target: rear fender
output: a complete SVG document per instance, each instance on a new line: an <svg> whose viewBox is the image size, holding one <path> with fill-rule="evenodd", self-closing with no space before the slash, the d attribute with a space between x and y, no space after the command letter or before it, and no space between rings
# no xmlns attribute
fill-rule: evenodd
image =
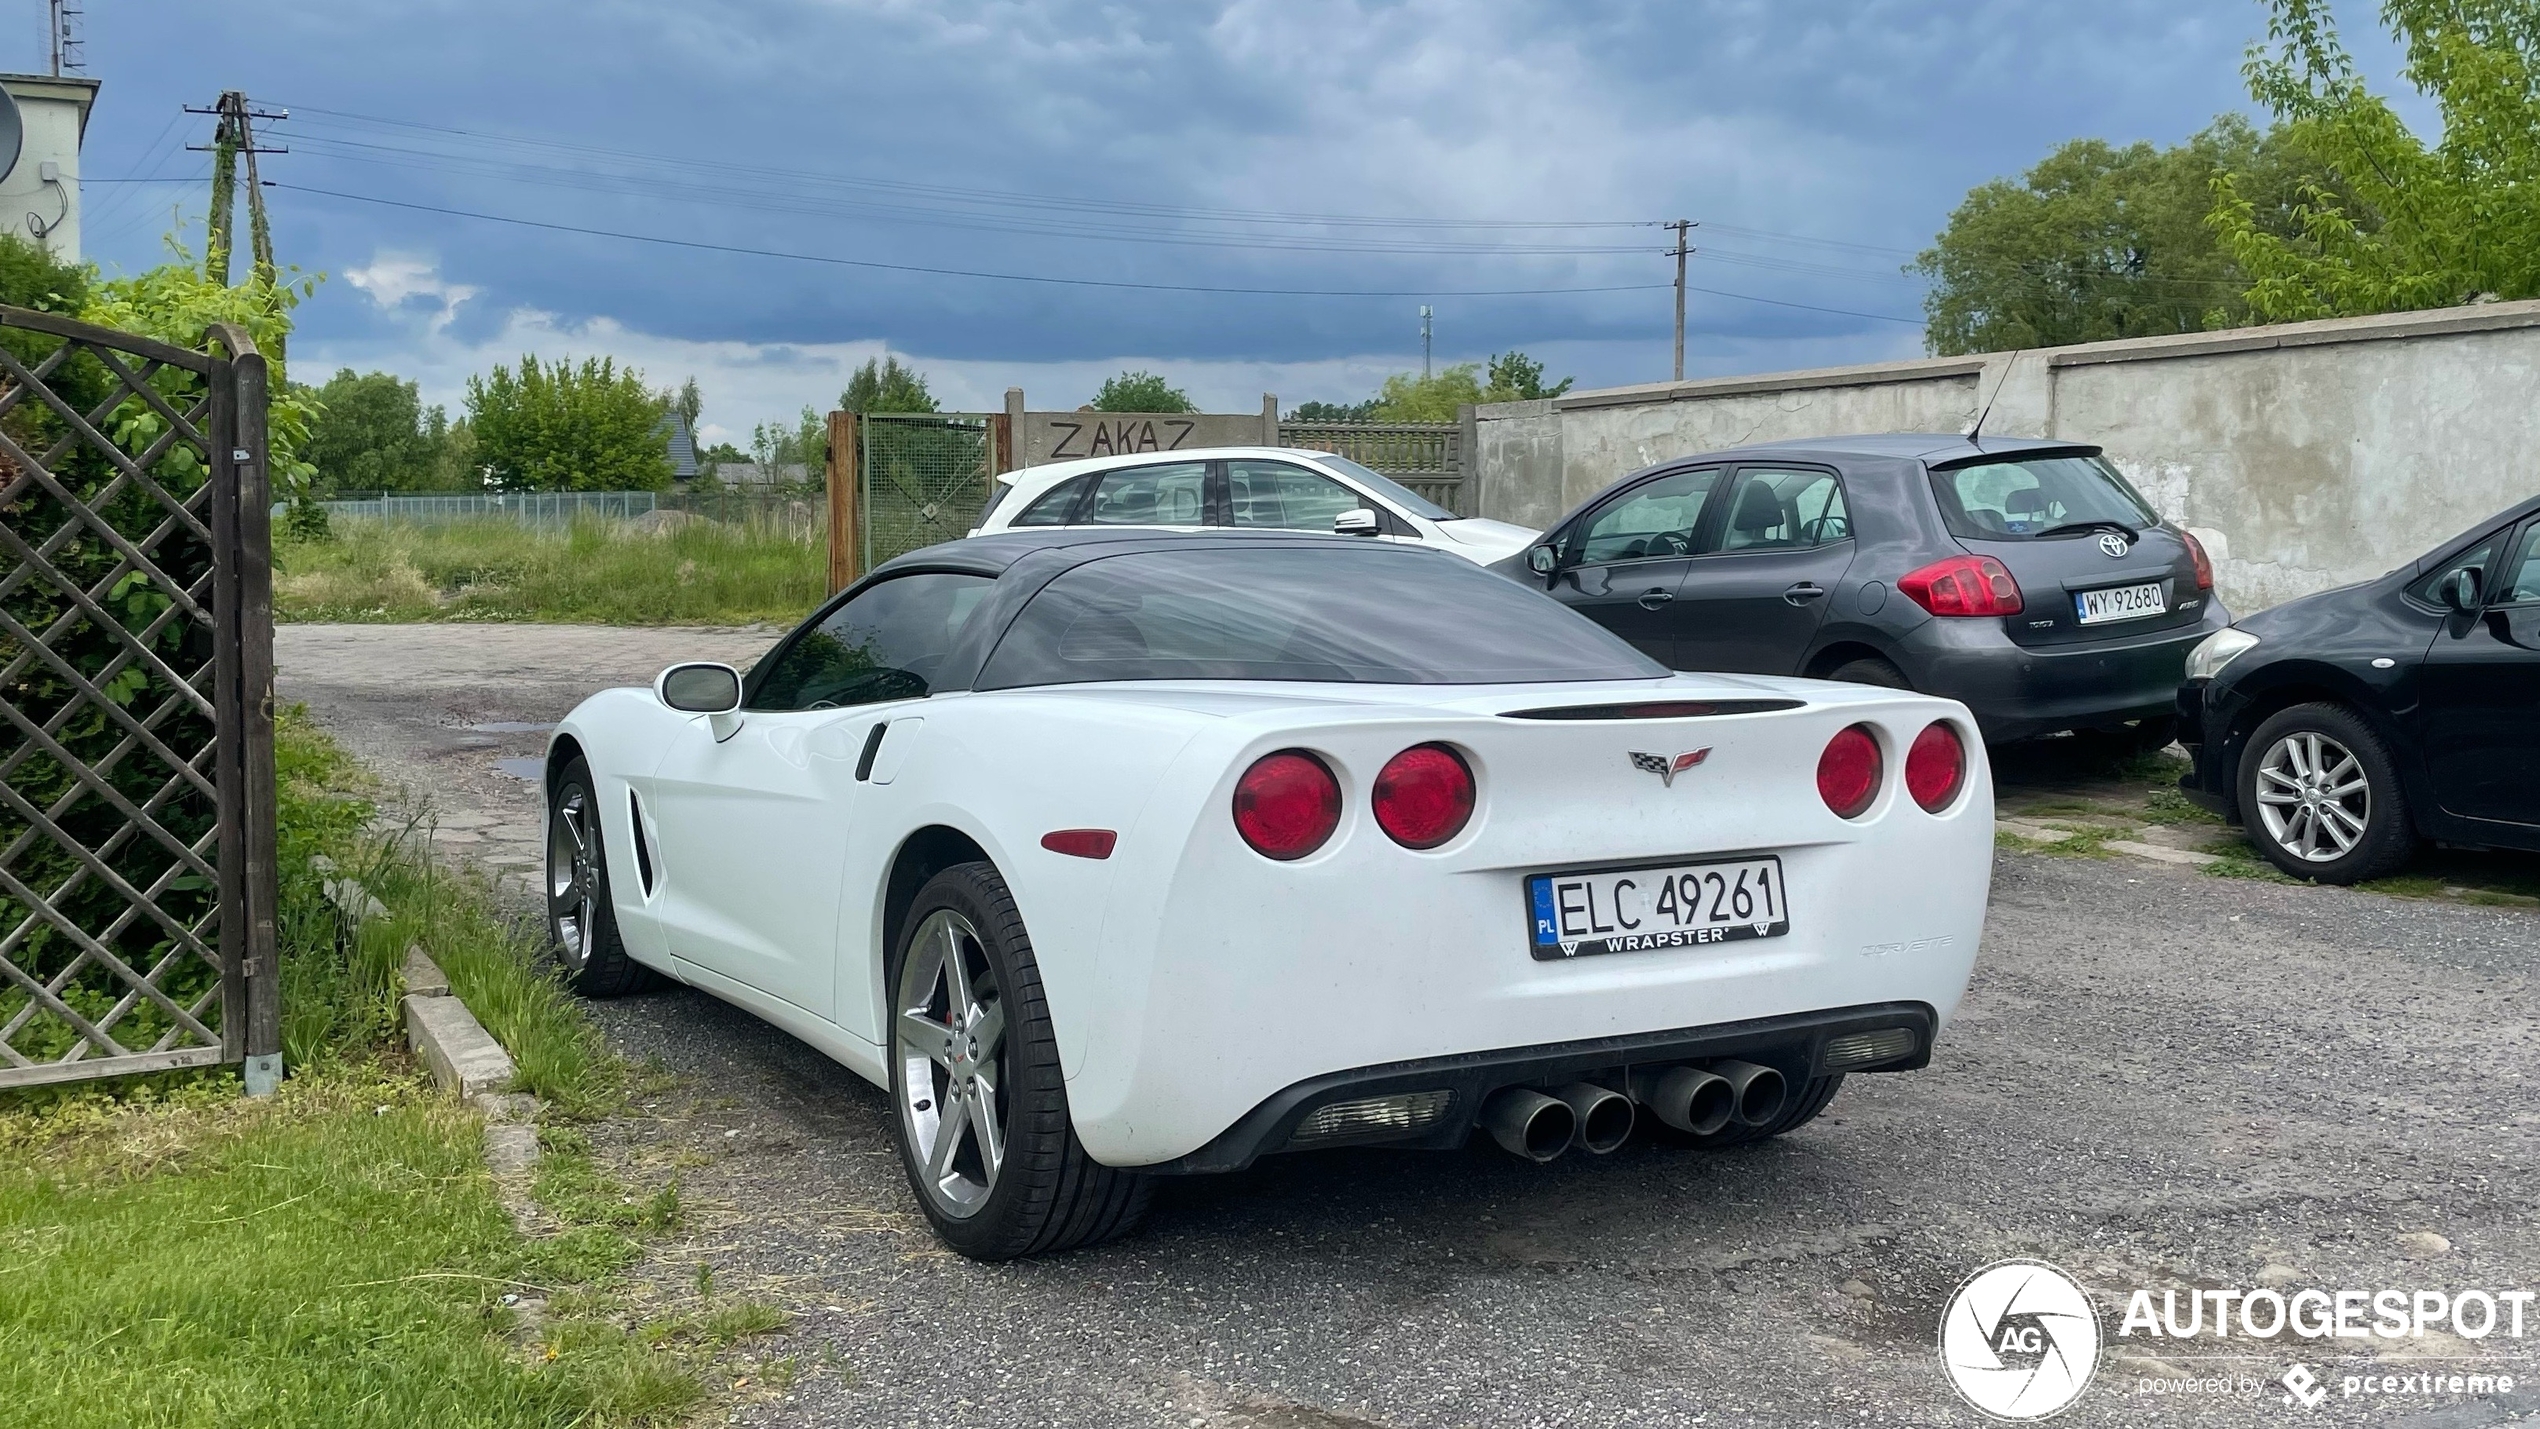
<svg viewBox="0 0 2540 1429"><path fill-rule="evenodd" d="M929 701L889 784L860 784L845 878L865 896L846 900L839 940L838 1016L847 1030L888 1042L886 964L899 930L892 926L891 880L915 837L929 829L950 830L976 845L1010 889L1031 941L1065 1069L1076 1065L1093 1022L1104 910L1124 878L1158 878L1148 850L1179 840L1179 831L1153 829L1144 817L1153 789L1204 719L1182 711L1125 707L1061 693L1019 690ZM1119 836L1112 856L1097 861L1043 848L1042 836L1065 829L1108 829Z"/></svg>

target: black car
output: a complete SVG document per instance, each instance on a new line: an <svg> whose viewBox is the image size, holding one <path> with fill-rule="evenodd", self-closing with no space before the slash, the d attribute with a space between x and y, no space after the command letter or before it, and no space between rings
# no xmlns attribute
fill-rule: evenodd
<svg viewBox="0 0 2540 1429"><path fill-rule="evenodd" d="M1809 676L1910 688L1962 700L1994 741L2076 730L2110 731L2152 747L2170 742L2176 691L2188 650L2227 624L2204 552L2190 535L2164 522L2094 446L2026 439L1904 434L1813 439L1747 447L1671 461L1628 475L1557 523L1536 546L1493 568L1532 581L1676 669Z"/></svg>
<svg viewBox="0 0 2540 1429"><path fill-rule="evenodd" d="M2276 866L2298 876L2343 884L2395 872L2424 838L2477 847L2540 850L2540 498L2535 498L2376 580L2286 602L2217 633L2194 652L2178 700L2182 737L2196 760L2181 785L2195 801L2245 826L2250 839Z"/></svg>

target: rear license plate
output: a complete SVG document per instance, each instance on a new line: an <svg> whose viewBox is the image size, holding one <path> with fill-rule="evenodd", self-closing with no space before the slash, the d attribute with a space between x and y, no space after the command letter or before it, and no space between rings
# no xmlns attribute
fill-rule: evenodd
<svg viewBox="0 0 2540 1429"><path fill-rule="evenodd" d="M2166 610L2163 582L2152 582L2141 584L2075 593L2078 623L2085 626L2162 614Z"/></svg>
<svg viewBox="0 0 2540 1429"><path fill-rule="evenodd" d="M1601 954L1691 947L1778 936L1789 932L1787 894L1778 857L1593 872L1541 874L1528 877L1532 957L1545 962Z"/></svg>

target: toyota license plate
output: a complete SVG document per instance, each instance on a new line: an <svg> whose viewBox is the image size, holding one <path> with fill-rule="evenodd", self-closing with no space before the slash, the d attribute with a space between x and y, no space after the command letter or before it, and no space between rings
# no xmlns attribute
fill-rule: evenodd
<svg viewBox="0 0 2540 1429"><path fill-rule="evenodd" d="M1532 957L1543 962L1593 955L1692 947L1785 935L1789 930L1787 896L1779 858L1770 857L1592 872L1540 874L1528 878Z"/></svg>
<svg viewBox="0 0 2540 1429"><path fill-rule="evenodd" d="M2078 624L2086 626L2163 614L2166 609L2163 582L2149 583L2075 593Z"/></svg>

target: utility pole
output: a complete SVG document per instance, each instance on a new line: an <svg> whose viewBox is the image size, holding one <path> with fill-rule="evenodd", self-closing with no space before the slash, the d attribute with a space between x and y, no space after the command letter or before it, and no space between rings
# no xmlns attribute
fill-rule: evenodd
<svg viewBox="0 0 2540 1429"><path fill-rule="evenodd" d="M1421 338L1423 345L1423 362L1422 377L1424 382L1432 377L1432 329L1433 307L1429 305L1422 305L1419 310L1421 321Z"/></svg>
<svg viewBox="0 0 2540 1429"><path fill-rule="evenodd" d="M1676 240L1672 252L1675 259L1674 302L1674 337L1673 380L1680 382L1684 379L1685 315L1688 247L1687 240L1692 221L1680 219L1668 225L1675 232Z"/></svg>
<svg viewBox="0 0 2540 1429"><path fill-rule="evenodd" d="M255 278L270 287L278 278L256 155L288 152L286 148L257 146L252 126L254 121L288 119L288 112L256 109L241 91L225 91L212 107L187 106L185 112L218 116L214 140L210 146L187 146L192 150L213 152L214 162L206 258L206 274L224 285L228 283L231 250L234 246L234 194L239 163L243 157L249 210L252 269Z"/></svg>

